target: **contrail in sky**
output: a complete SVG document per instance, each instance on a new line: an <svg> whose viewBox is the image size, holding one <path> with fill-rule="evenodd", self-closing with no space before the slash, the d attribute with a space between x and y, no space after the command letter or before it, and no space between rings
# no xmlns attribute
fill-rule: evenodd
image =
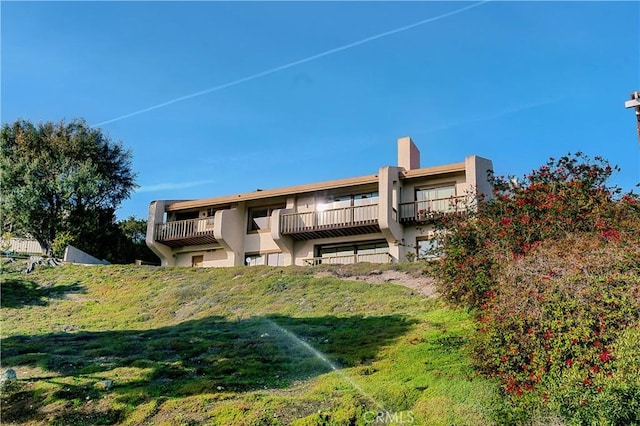
<svg viewBox="0 0 640 426"><path fill-rule="evenodd" d="M339 52L353 48L369 42L395 34L406 31L419 26L452 16L487 3L492 0L484 0L437 16L426 19L372 36L341 46L326 51L295 61L266 70L229 82L186 95L139 110L114 118L90 125L93 127L111 123L170 105L179 102L217 91L259 78L305 63Z"/></svg>
<svg viewBox="0 0 640 426"><path fill-rule="evenodd" d="M446 123L442 125L425 130L410 133L413 135L417 135L446 130L471 123L487 121L501 118L508 115L539 107L557 103L566 99L566 97L556 97L551 99L512 106L489 114L472 116L458 121Z"/></svg>
<svg viewBox="0 0 640 426"><path fill-rule="evenodd" d="M178 183L171 183L171 182L152 185L143 185L136 191L137 193L146 192L165 191L169 190L182 189L198 186L215 182L214 180L203 180L199 181L195 181Z"/></svg>

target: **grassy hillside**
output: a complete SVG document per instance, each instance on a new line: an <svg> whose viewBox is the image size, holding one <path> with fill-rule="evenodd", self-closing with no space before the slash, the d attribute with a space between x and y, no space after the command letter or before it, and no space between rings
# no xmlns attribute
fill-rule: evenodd
<svg viewBox="0 0 640 426"><path fill-rule="evenodd" d="M488 408L495 394L495 385L474 375L464 342L475 332L472 320L465 312L445 307L437 298L427 298L394 283L373 284L339 279L335 276L367 272L363 264L341 269L244 267L223 269L169 268L114 266L40 268L30 274L2 272L2 369L14 368L19 379L6 385L2 397L2 424L186 424L241 425L458 424L488 424ZM415 274L421 272L410 265L390 265ZM376 412L390 413L376 419Z"/></svg>

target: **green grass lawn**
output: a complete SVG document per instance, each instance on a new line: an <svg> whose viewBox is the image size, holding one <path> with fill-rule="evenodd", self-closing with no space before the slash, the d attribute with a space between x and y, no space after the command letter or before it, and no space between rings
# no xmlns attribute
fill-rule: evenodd
<svg viewBox="0 0 640 426"><path fill-rule="evenodd" d="M316 276L317 268L270 268L266 267L211 269L71 265L53 268L41 268L29 274L2 272L2 369L14 368L19 380L8 384L2 395L2 424L89 424L338 425L393 424L470 425L490 423L489 408L496 395L496 386L473 373L465 342L475 331L467 313L446 307L439 299L421 297L409 289L392 283L374 284ZM359 273L372 266L355 265ZM415 267L399 265L390 267L410 269Z"/></svg>

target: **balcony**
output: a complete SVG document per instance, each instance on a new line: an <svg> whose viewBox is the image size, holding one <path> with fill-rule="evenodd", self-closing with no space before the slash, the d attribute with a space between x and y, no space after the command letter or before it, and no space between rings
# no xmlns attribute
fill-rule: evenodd
<svg viewBox="0 0 640 426"><path fill-rule="evenodd" d="M188 245L195 245L217 243L214 234L214 224L213 217L164 222L155 225L154 240L171 247L176 247Z"/></svg>
<svg viewBox="0 0 640 426"><path fill-rule="evenodd" d="M290 236L295 240L302 240L373 233L381 232L378 221L378 204L362 205L329 210L286 214L281 215L280 229L282 234Z"/></svg>
<svg viewBox="0 0 640 426"><path fill-rule="evenodd" d="M451 197L446 198L420 201L405 203L400 203L400 222L406 224L417 224L429 222L445 214L461 212L465 210L465 196Z"/></svg>
<svg viewBox="0 0 640 426"><path fill-rule="evenodd" d="M354 254L346 255L328 256L303 259L306 265L313 266L323 264L352 264L361 262L376 263L393 263L393 257L388 253L367 253L365 254Z"/></svg>

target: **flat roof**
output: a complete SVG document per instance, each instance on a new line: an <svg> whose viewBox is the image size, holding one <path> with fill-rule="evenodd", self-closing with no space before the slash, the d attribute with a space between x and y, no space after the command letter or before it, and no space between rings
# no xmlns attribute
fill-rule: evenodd
<svg viewBox="0 0 640 426"><path fill-rule="evenodd" d="M347 187L359 186L378 182L378 174L327 181L316 183L299 185L274 189L256 191L225 196L193 200L179 201L172 202L166 205L165 211L173 211L227 204L243 201L257 200L319 191ZM404 171L400 171L400 178L407 179L460 172L465 172L465 162Z"/></svg>

